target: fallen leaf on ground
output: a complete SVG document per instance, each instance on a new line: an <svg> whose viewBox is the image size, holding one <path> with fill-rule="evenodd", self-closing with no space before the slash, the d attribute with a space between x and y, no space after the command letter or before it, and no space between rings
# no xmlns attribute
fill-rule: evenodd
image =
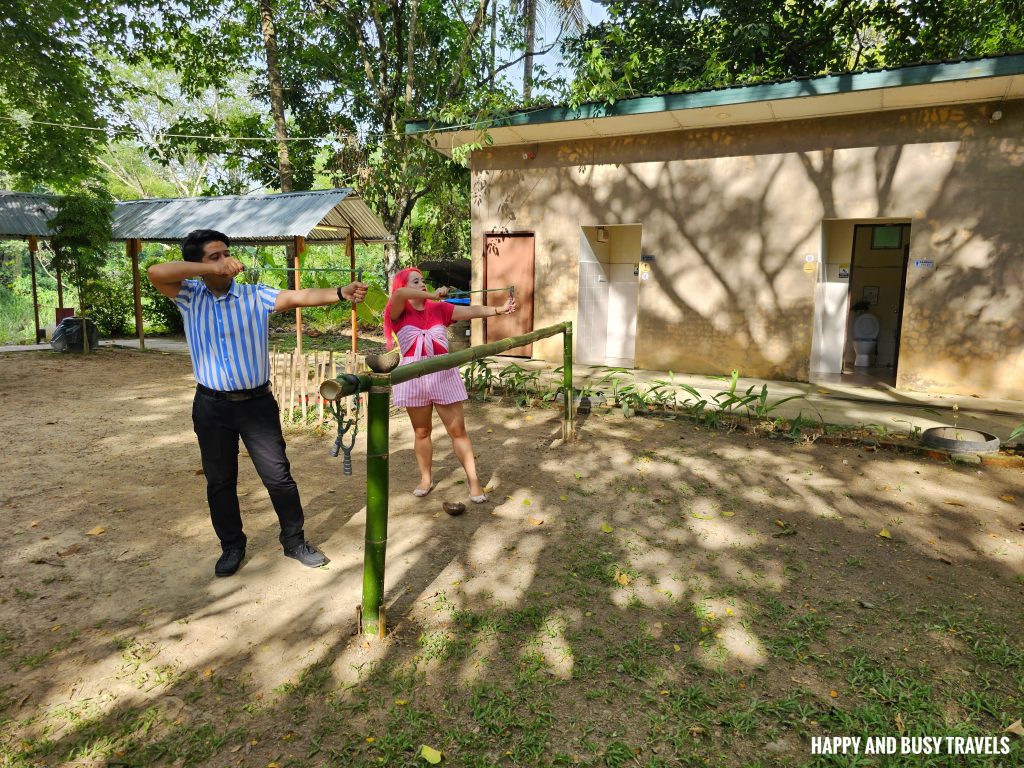
<svg viewBox="0 0 1024 768"><path fill-rule="evenodd" d="M77 543L72 544L63 550L57 552L58 556L62 557L66 557L74 554L80 550L81 545Z"/></svg>
<svg viewBox="0 0 1024 768"><path fill-rule="evenodd" d="M602 522L601 526L601 530L606 533L610 533L614 531L614 527L606 522Z"/></svg>
<svg viewBox="0 0 1024 768"><path fill-rule="evenodd" d="M1009 502L1011 503L1015 501L1015 497L1007 494L1008 495L1001 495L999 498L1004 501Z"/></svg>
<svg viewBox="0 0 1024 768"><path fill-rule="evenodd" d="M96 526L85 534L91 536L97 536L102 534L105 532L105 528L101 526Z"/></svg>
<svg viewBox="0 0 1024 768"><path fill-rule="evenodd" d="M965 507L965 504L955 500L944 500L943 503L949 505L961 507Z"/></svg>
<svg viewBox="0 0 1024 768"><path fill-rule="evenodd" d="M421 745L420 756L429 763L433 765L436 765L440 763L443 757L443 753L433 748L426 745Z"/></svg>
<svg viewBox="0 0 1024 768"><path fill-rule="evenodd" d="M542 519L530 516L528 519L529 524L536 526L541 526L545 521Z"/></svg>
<svg viewBox="0 0 1024 768"><path fill-rule="evenodd" d="M34 528L38 526L39 522L38 520L34 520L30 522L29 526L30 528Z"/></svg>
<svg viewBox="0 0 1024 768"><path fill-rule="evenodd" d="M524 499L522 503L524 504L522 505L530 506L532 503L530 499Z"/></svg>
<svg viewBox="0 0 1024 768"><path fill-rule="evenodd" d="M617 571L615 578L616 582L623 586L627 586L631 580L629 575L625 573Z"/></svg>
<svg viewBox="0 0 1024 768"><path fill-rule="evenodd" d="M886 528L882 528L878 533L877 536L881 538L888 539L892 539L890 532Z"/></svg>
<svg viewBox="0 0 1024 768"><path fill-rule="evenodd" d="M204 474L204 470L200 469L199 470L195 470L194 474L197 476L203 476Z"/></svg>
<svg viewBox="0 0 1024 768"><path fill-rule="evenodd" d="M561 501L566 501L568 500L568 496L566 495L561 495L560 498Z"/></svg>
<svg viewBox="0 0 1024 768"><path fill-rule="evenodd" d="M1016 735L1024 739L1024 723L1021 718L1017 720L1005 729L1004 733L1008 733Z"/></svg>
<svg viewBox="0 0 1024 768"><path fill-rule="evenodd" d="M833 698L837 698L839 697L839 693L835 690L831 690L830 693L830 697Z"/></svg>

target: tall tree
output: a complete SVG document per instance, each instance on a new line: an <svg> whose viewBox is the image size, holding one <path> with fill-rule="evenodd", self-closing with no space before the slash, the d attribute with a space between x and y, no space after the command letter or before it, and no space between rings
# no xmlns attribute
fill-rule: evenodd
<svg viewBox="0 0 1024 768"><path fill-rule="evenodd" d="M578 75L569 95L573 102L730 85L927 60L976 56L1024 49L1022 0L941 0L730 0L670 0L653 4L642 0L615 0L608 5L609 18L568 43L568 58Z"/></svg>
<svg viewBox="0 0 1024 768"><path fill-rule="evenodd" d="M65 275L77 290L80 304L79 312L82 322L83 351L89 353L88 314L89 298L88 287L99 277L101 268L106 258L105 247L110 241L114 206L112 199L106 189L100 184L93 182L57 200L55 213L48 223L53 234L50 240L54 254L53 265Z"/></svg>
<svg viewBox="0 0 1024 768"><path fill-rule="evenodd" d="M95 0L86 4L72 0L0 0L0 163L0 171L9 172L21 187L45 183L54 188L70 188L96 172L95 158L107 140L108 116L116 111L130 85L114 78L109 65L138 17L128 15L127 7L113 0ZM144 8L145 0L132 7Z"/></svg>
<svg viewBox="0 0 1024 768"><path fill-rule="evenodd" d="M552 47L561 43L564 35L568 33L579 34L586 28L586 18L583 11L581 0L520 0L520 8L524 25L523 60L523 79L522 94L524 107L532 102L534 80L535 58L539 53L546 53ZM536 50L540 18L556 21L560 28L545 51Z"/></svg>

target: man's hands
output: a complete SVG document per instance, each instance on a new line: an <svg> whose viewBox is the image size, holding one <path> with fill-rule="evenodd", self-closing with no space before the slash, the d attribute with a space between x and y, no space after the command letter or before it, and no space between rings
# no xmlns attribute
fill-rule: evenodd
<svg viewBox="0 0 1024 768"><path fill-rule="evenodd" d="M340 292L343 298L354 304L363 301L367 292L368 286L361 282L353 282L340 288Z"/></svg>
<svg viewBox="0 0 1024 768"><path fill-rule="evenodd" d="M514 297L510 296L505 306L499 314L509 315L517 311L519 307Z"/></svg>
<svg viewBox="0 0 1024 768"><path fill-rule="evenodd" d="M226 257L213 262L203 262L197 263L197 266L201 264L205 269L201 274L223 277L232 278L244 271L245 267L242 262L237 259L230 257Z"/></svg>

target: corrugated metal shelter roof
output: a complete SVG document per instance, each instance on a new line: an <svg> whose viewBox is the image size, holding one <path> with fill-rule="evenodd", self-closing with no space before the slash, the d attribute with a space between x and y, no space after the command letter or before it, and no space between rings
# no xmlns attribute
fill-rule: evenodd
<svg viewBox="0 0 1024 768"><path fill-rule="evenodd" d="M136 239L161 242L179 243L190 231L203 228L216 229L238 243L284 243L301 236L311 243L340 242L346 240L349 228L361 242L386 242L394 239L381 221L351 188L265 195L142 200L118 203L114 209L113 240Z"/></svg>
<svg viewBox="0 0 1024 768"><path fill-rule="evenodd" d="M0 238L23 239L30 236L49 238L50 232L47 222L55 214L54 197L48 195L0 191Z"/></svg>
<svg viewBox="0 0 1024 768"><path fill-rule="evenodd" d="M343 243L351 227L356 239L363 242L385 242L394 240L383 223L352 189L344 189L265 195L143 200L115 203L112 239L178 243L193 229L208 228L223 232L237 243L285 244L301 236L309 243ZM55 214L55 196L0 191L0 238L50 237L47 221Z"/></svg>

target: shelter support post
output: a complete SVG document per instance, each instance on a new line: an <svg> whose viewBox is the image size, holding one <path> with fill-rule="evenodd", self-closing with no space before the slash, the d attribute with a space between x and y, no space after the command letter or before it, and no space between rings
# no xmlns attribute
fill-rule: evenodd
<svg viewBox="0 0 1024 768"><path fill-rule="evenodd" d="M33 236L28 237L28 246L30 254L31 280L34 315L34 322L35 330L34 343L38 344L40 341L40 330L39 311L35 262L38 245L37 239Z"/></svg>
<svg viewBox="0 0 1024 768"><path fill-rule="evenodd" d="M389 470L389 410L391 386L388 375L374 374L370 376L367 436L367 504L361 613L364 634L383 634L384 628L380 627L382 602L384 591L385 560L388 520Z"/></svg>
<svg viewBox="0 0 1024 768"><path fill-rule="evenodd" d="M144 328L142 310L139 258L141 250L141 239L131 239L126 242L128 254L131 261L136 332L140 350L145 349Z"/></svg>
<svg viewBox="0 0 1024 768"><path fill-rule="evenodd" d="M349 260L350 268L353 272L354 277L356 267L355 263L354 242L354 234L352 228L349 226L346 244L346 249ZM357 315L355 305L352 305L351 314L351 352L354 358L357 351Z"/></svg>
<svg viewBox="0 0 1024 768"><path fill-rule="evenodd" d="M305 251L305 238L301 237L294 237L294 276L295 290L301 290L300 255ZM302 338L303 334L302 315L302 308L298 306L295 310L296 328L296 355L302 355Z"/></svg>

